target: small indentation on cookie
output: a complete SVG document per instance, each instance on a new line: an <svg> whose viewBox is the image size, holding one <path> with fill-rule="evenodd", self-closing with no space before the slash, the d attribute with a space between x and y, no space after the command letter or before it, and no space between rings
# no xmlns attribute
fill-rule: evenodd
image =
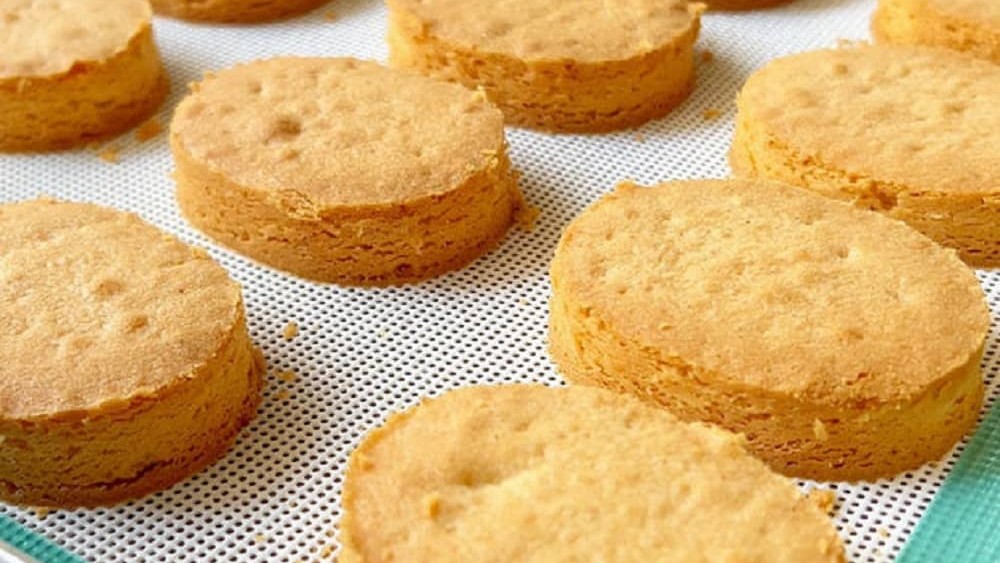
<svg viewBox="0 0 1000 563"><path fill-rule="evenodd" d="M255 95L262 93L262 84L257 81L253 81L248 84L248 92Z"/></svg>
<svg viewBox="0 0 1000 563"><path fill-rule="evenodd" d="M124 285L117 280L105 279L97 283L92 290L93 294L98 297L108 298L120 293L124 290Z"/></svg>
<svg viewBox="0 0 1000 563"><path fill-rule="evenodd" d="M125 324L126 333L132 333L146 328L149 324L149 317L143 314L137 314L128 318Z"/></svg>
<svg viewBox="0 0 1000 563"><path fill-rule="evenodd" d="M298 137L302 131L302 124L297 118L290 116L282 116L275 121L271 126L268 136L265 142L269 143L275 141L287 141Z"/></svg>

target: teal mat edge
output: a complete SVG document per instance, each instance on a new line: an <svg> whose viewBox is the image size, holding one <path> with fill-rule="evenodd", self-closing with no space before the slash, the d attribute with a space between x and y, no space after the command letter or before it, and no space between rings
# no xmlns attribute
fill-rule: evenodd
<svg viewBox="0 0 1000 563"><path fill-rule="evenodd" d="M947 561L951 563L975 563L1000 561L1000 408L994 404L965 449L900 554L897 563L919 563L935 561Z"/></svg>
<svg viewBox="0 0 1000 563"><path fill-rule="evenodd" d="M83 559L73 554L39 534L28 529L9 517L0 515L0 540L14 547L29 556L43 563L84 563Z"/></svg>

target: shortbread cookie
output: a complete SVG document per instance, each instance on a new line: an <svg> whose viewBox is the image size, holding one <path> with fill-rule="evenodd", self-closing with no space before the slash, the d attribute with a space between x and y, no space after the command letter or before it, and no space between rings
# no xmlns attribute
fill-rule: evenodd
<svg viewBox="0 0 1000 563"><path fill-rule="evenodd" d="M685 0L623 0L609 3L599 0L538 0L530 3L517 0L388 0L390 14L389 43L391 64L484 89L490 99L502 109L509 123L556 131L597 132L629 127L663 116L687 97L693 85L694 67L692 49L698 34L703 4L690 4Z"/></svg>
<svg viewBox="0 0 1000 563"><path fill-rule="evenodd" d="M205 252L191 248L129 214L90 205L38 200L0 206L0 396L0 499L20 504L62 507L107 505L160 490L204 468L223 454L257 410L264 362L248 338L240 288Z"/></svg>
<svg viewBox="0 0 1000 563"><path fill-rule="evenodd" d="M668 413L627 396L587 387L549 388L541 386L513 385L459 389L389 419L383 427L371 433L351 456L344 486L340 561L346 563L426 562L529 563L599 561L610 563L646 563L654 561L753 561L809 563L844 561L843 546L828 516L786 479L771 472L765 464L749 455L738 436L706 425L681 422Z"/></svg>
<svg viewBox="0 0 1000 563"><path fill-rule="evenodd" d="M872 21L872 32L877 40L889 43L926 45L954 49L1000 63L1000 3L995 0L880 0Z"/></svg>
<svg viewBox="0 0 1000 563"><path fill-rule="evenodd" d="M224 244L262 262L313 280L365 285L413 282L461 267L493 247L511 225L521 200L507 155L501 113L479 93L460 86L349 59L281 58L241 65L204 79L177 108L171 129L171 143L176 163L177 199L184 214L196 226Z"/></svg>
<svg viewBox="0 0 1000 563"><path fill-rule="evenodd" d="M260 22L283 19L304 13L330 1L328 0L152 0L153 9L159 14L194 21L202 21L240 23Z"/></svg>
<svg viewBox="0 0 1000 563"><path fill-rule="evenodd" d="M810 52L774 61L750 77L739 96L736 130L730 161L735 173L778 179L899 218L941 244L954 248L970 266L1000 267L1000 105L1000 66L946 50L901 46L860 47Z"/></svg>
<svg viewBox="0 0 1000 563"><path fill-rule="evenodd" d="M36 151L62 149L115 135L143 121L159 107L167 93L167 79L153 40L149 0L0 0L0 151Z"/></svg>
<svg viewBox="0 0 1000 563"><path fill-rule="evenodd" d="M747 436L751 450L783 474L823 480L856 480L890 476L943 456L975 423L984 391L979 366L989 322L984 295L974 275L953 254L900 222L786 185L750 180L673 182L650 189L624 184L573 221L563 235L552 266L551 353L567 380L628 392L666 407L684 419L709 421Z"/></svg>
<svg viewBox="0 0 1000 563"><path fill-rule="evenodd" d="M708 7L713 10L735 11L736 10L748 10L773 7L781 4L785 4L791 2L791 0L703 0Z"/></svg>

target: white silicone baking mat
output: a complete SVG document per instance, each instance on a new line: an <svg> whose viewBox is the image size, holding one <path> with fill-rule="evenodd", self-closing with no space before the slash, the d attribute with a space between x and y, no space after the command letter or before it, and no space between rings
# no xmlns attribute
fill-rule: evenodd
<svg viewBox="0 0 1000 563"><path fill-rule="evenodd" d="M799 0L786 7L762 12L705 15L698 51L714 57L701 65L696 93L672 115L635 131L599 136L553 136L514 129L508 132L514 164L522 171L525 195L542 213L533 232L513 232L498 250L459 272L415 286L389 289L350 289L307 282L265 268L212 244L183 221L174 203L171 159L164 135L142 144L127 135L114 142L121 148L118 165L100 160L97 149L36 156L0 156L0 201L11 201L44 194L131 210L191 243L204 246L244 285L251 329L270 364L265 397L258 419L244 431L230 455L206 471L164 492L110 509L53 512L47 515L0 505L0 512L91 561L309 561L334 558L342 470L353 445L390 412L413 404L420 397L463 385L523 381L559 383L546 352L547 267L561 228L585 206L625 177L647 184L667 179L728 176L725 154L730 144L735 94L749 72L776 56L835 44L842 39L866 39L874 0ZM155 32L173 83L173 93L158 117L165 125L188 84L205 72L252 59L287 54L349 56L385 61L385 8L378 0L337 0L307 16L278 24L240 27L195 25L157 18ZM854 562L891 561L897 555L953 463L950 459L890 480L864 485L831 485L838 493L836 520ZM985 362L990 404L998 395L1000 364L995 317ZM1000 273L979 273L995 311L1000 309ZM299 323L301 335L287 343L280 334L288 321ZM277 376L288 369L298 376L292 381Z"/></svg>

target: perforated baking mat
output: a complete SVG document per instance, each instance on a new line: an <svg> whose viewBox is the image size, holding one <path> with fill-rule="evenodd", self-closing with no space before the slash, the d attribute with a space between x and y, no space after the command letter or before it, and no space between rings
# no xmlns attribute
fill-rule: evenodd
<svg viewBox="0 0 1000 563"><path fill-rule="evenodd" d="M172 165L165 135L141 144L128 134L111 143L121 159L116 165L98 158L101 149L32 156L0 156L0 200L11 201L46 194L66 199L88 201L135 212L189 242L206 247L244 287L252 335L266 355L270 367L264 401L256 421L243 432L230 454L207 470L162 493L109 509L39 512L0 505L0 540L20 546L40 560L71 560L57 546L93 561L310 561L332 559L336 553L335 525L340 515L339 496L346 457L362 436L392 412L413 404L421 397L465 385L524 381L560 384L546 353L547 266L562 228L583 208L624 178L650 183L670 179L728 176L725 156L731 139L735 94L747 75L773 57L868 37L868 22L875 0L800 0L786 7L750 14L706 14L698 51L705 54L694 95L672 115L635 131L599 136L554 136L513 129L508 132L514 164L522 171L525 195L542 213L532 232L514 231L499 249L459 272L414 286L385 289L351 289L303 281L263 267L213 244L182 221L173 200ZM221 69L241 61L287 54L349 56L385 61L386 10L378 0L339 0L305 17L278 24L240 27L193 25L157 18L154 29L173 83L173 94L158 117L165 125L188 84L207 70ZM891 561L898 556L965 446L961 444L949 458L896 478L868 484L818 484L837 492L836 520L853 562ZM1000 352L995 315L984 363L989 405L1000 395ZM1000 310L1000 273L978 273L995 312ZM982 529L995 536L999 527L996 501L976 509ZM906 557L913 561L933 559L937 543L932 539ZM976 447L989 456L1000 448L996 432ZM972 494L958 495L959 507L976 505L978 481L972 479ZM301 333L291 342L281 336L286 323L297 322ZM962 523L944 513L945 530Z"/></svg>

